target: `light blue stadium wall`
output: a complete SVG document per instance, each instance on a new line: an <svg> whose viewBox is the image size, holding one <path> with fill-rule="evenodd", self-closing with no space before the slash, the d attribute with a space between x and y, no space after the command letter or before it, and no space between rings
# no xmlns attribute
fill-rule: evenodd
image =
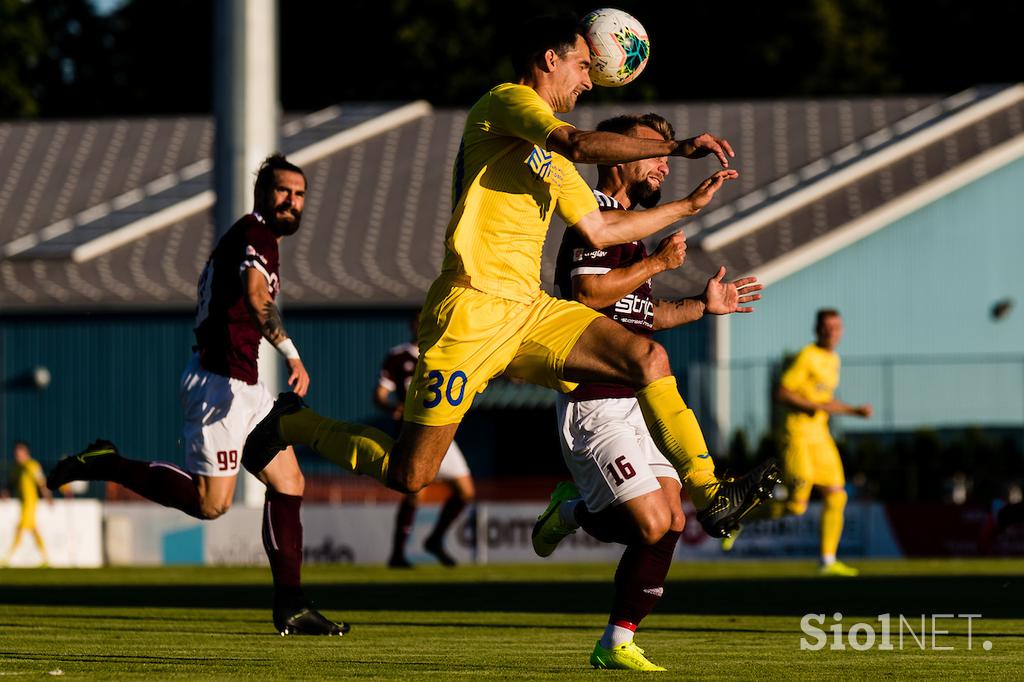
<svg viewBox="0 0 1024 682"><path fill-rule="evenodd" d="M757 313L731 322L731 424L753 435L762 432L769 422L770 364L811 341L814 312L821 307L837 307L843 314L847 330L839 350L845 364L838 396L848 402L871 402L879 414L870 422L841 417L835 425L840 429L904 429L925 426L1021 426L1024 422L1024 160L1018 160L902 218L870 236L768 287ZM1009 297L1016 303L1008 316L996 322L990 314L994 302Z"/></svg>
<svg viewBox="0 0 1024 682"><path fill-rule="evenodd" d="M180 374L192 352L192 316L185 314L162 315L34 317L0 318L0 430L1 464L13 439L26 439L43 462L54 462L58 456L75 451L97 436L113 439L128 456L182 462L184 451L181 442L182 415L177 392ZM408 337L408 315L405 311L324 313L295 311L285 314L290 333L295 337L312 376L309 400L326 414L347 419L361 419L374 415L370 397L384 352ZM34 366L45 366L52 374L52 384L40 391L25 382Z"/></svg>

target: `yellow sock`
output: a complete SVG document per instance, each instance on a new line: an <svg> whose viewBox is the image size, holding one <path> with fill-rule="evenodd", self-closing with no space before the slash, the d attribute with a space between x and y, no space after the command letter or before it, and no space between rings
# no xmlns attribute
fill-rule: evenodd
<svg viewBox="0 0 1024 682"><path fill-rule="evenodd" d="M844 512L848 496L844 490L825 492L823 499L823 507L821 519L821 555L827 557L836 555L844 523Z"/></svg>
<svg viewBox="0 0 1024 682"><path fill-rule="evenodd" d="M23 532L23 528L19 526L16 530L13 541L3 562L8 564L16 552L20 544Z"/></svg>
<svg viewBox="0 0 1024 682"><path fill-rule="evenodd" d="M290 444L308 446L321 456L352 472L373 477L384 485L388 483L388 471L389 453L393 445L393 439L378 429L360 424L336 421L320 416L307 407L295 413L282 416L279 423L282 437Z"/></svg>
<svg viewBox="0 0 1024 682"><path fill-rule="evenodd" d="M44 542L41 533L37 529L33 529L33 533L41 558L43 564L48 564L48 558Z"/></svg>
<svg viewBox="0 0 1024 682"><path fill-rule="evenodd" d="M637 399L649 431L659 449L675 467L691 499L698 510L703 509L718 490L719 482L714 473L714 465L695 415L686 405L678 391L675 377L668 376L657 380L637 392Z"/></svg>

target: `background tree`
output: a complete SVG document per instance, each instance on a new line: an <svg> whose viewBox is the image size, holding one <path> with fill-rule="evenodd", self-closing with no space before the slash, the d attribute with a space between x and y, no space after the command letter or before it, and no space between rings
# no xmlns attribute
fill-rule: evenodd
<svg viewBox="0 0 1024 682"><path fill-rule="evenodd" d="M1020 81L1022 73L1015 34L1024 23L1024 3L989 0L903 0L791 0L783 4L738 0L727 5L708 3L660 3L620 0L612 4L638 16L652 37L651 62L639 80L623 89L596 89L586 101L664 101L912 93L952 93L976 84ZM494 2L490 0L348 0L343 3L291 0L279 3L281 95L284 110L311 110L346 101L426 99L436 105L469 106L487 87L512 77L507 47L518 38L522 19L558 9L583 14L601 4L592 0ZM213 8L209 0L129 0L112 13L98 16L89 0L0 0L0 117L209 113L212 104Z"/></svg>

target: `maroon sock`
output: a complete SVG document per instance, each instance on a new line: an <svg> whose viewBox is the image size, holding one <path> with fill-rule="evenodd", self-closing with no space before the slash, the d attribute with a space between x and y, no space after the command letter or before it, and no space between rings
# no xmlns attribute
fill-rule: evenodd
<svg viewBox="0 0 1024 682"><path fill-rule="evenodd" d="M202 518L198 491L192 476L177 466L163 462L148 462L117 457L112 459L104 472L106 480L115 482L150 500L165 506L178 509L193 517Z"/></svg>
<svg viewBox="0 0 1024 682"><path fill-rule="evenodd" d="M638 541L634 523L615 506L596 513L588 510L582 501L575 507L574 516L577 522L586 532L599 541L607 543L616 543L628 545Z"/></svg>
<svg viewBox="0 0 1024 682"><path fill-rule="evenodd" d="M670 530L654 545L632 544L627 547L620 560L615 576L615 596L609 622L613 624L634 629L652 610L663 592L665 581L681 531Z"/></svg>
<svg viewBox="0 0 1024 682"><path fill-rule="evenodd" d="M275 596L279 599L293 600L301 598L301 572L303 541L303 535L300 514L302 496L288 495L268 489L265 499L262 534L264 547L270 563L275 591Z"/></svg>
<svg viewBox="0 0 1024 682"><path fill-rule="evenodd" d="M443 542L443 537L449 528L466 506L466 502L459 494L453 494L446 502L442 508L434 528L426 541L426 544L439 544Z"/></svg>
<svg viewBox="0 0 1024 682"><path fill-rule="evenodd" d="M411 501L407 498L403 498L398 508L396 516L393 538L392 558L403 558L405 554L405 548L407 540L411 533L418 506L415 502Z"/></svg>

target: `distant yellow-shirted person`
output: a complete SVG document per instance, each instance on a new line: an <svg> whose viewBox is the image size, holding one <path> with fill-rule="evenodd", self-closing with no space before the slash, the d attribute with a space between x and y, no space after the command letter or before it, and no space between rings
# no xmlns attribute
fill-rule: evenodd
<svg viewBox="0 0 1024 682"><path fill-rule="evenodd" d="M28 444L23 441L16 441L13 448L14 465L11 476L12 486L21 501L21 514L12 544L4 560L5 565L10 561L19 546L24 532L29 531L36 541L43 565L48 563L47 555L44 542L37 528L36 519L36 512L40 491L47 500L52 500L51 495L45 484L45 478L40 464L31 457Z"/></svg>
<svg viewBox="0 0 1024 682"><path fill-rule="evenodd" d="M844 471L838 450L829 430L829 417L834 414L849 415L867 418L872 415L872 405L853 406L836 399L834 395L840 379L840 358L835 350L841 339L843 331L842 318L836 309L822 309L817 312L815 329L817 340L803 348L781 378L774 398L787 409L782 436L783 462L783 478L789 493L787 500L768 503L747 518L780 517L785 514L800 515L805 512L813 488L818 488L823 498L821 525L821 574L854 577L859 571L837 560L836 554L844 523L844 513L847 500ZM730 549L736 535L723 541L724 548Z"/></svg>

